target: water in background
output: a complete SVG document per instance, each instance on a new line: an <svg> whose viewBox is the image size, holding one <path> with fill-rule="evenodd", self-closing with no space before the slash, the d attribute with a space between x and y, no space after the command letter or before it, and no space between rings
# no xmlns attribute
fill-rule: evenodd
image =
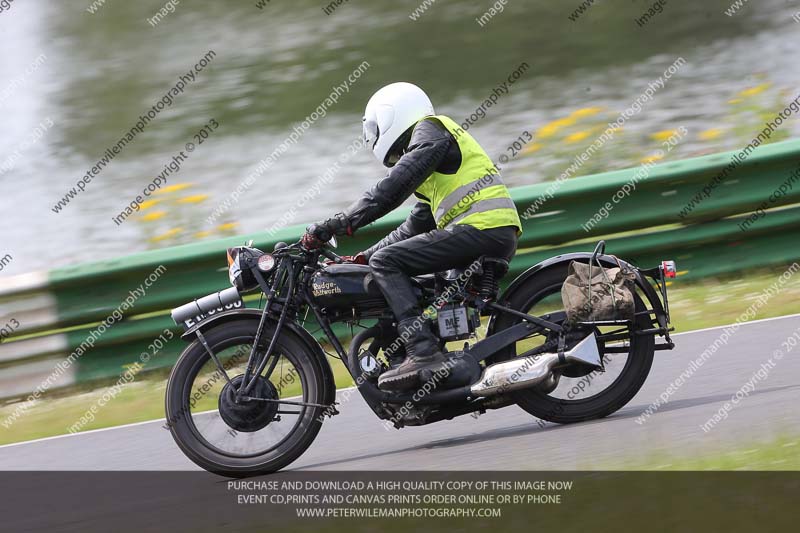
<svg viewBox="0 0 800 533"><path fill-rule="evenodd" d="M646 10L649 2L597 3L573 23L567 16L580 3L510 0L504 10L481 27L476 21L491 4L439 0L415 22L408 17L419 1L377 2L349 0L327 16L320 1L267 2L262 10L252 2L184 1L154 27L148 22L165 3L108 0L93 14L87 11L90 0L61 2L26 0L0 13L0 166L0 253L14 256L1 275L49 268L197 240L262 230L282 219L297 224L328 216L341 209L385 172L364 149L328 177L334 183L305 202L293 218L284 214L336 161L360 132L360 117L367 99L380 85L399 80L415 81L429 92L439 112L463 121L523 62L527 71L470 130L496 159L526 130L535 136L518 157L503 166L505 179L512 187L556 178L592 140L680 56L687 61L644 108L581 169L581 174L631 166L649 158L672 131L685 126L689 133L665 160L741 147L761 129L760 122L796 96L800 78L796 56L800 25L791 18L795 9L782 0L751 2L730 18L723 13L731 1L669 2L662 13L640 29L633 20ZM51 209L97 160L210 49L217 53L209 65L61 213ZM253 183L239 201L212 223L207 219L238 185L364 60L370 65L353 86ZM167 182L174 187L118 226L112 220L212 118L220 124ZM797 135L797 120L790 120L774 139Z"/></svg>

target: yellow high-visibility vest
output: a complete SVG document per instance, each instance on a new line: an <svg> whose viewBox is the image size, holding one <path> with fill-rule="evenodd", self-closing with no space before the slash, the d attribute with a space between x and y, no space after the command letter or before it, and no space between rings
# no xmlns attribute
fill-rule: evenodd
<svg viewBox="0 0 800 533"><path fill-rule="evenodd" d="M507 188L502 181L498 170L484 150L472 136L451 119L445 116L426 117L421 120L437 120L451 133L458 143L462 157L461 165L455 174L432 173L423 184L416 189L416 196L430 205L438 228L442 229L452 224L466 224L482 230L506 226L516 226L520 235L522 227L516 207Z"/></svg>

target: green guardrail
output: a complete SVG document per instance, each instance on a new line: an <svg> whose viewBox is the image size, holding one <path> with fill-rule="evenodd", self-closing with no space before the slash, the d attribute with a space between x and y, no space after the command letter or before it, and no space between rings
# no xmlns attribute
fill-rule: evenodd
<svg viewBox="0 0 800 533"><path fill-rule="evenodd" d="M605 238L609 252L648 267L663 259L675 259L683 278L696 278L757 267L784 264L800 257L800 248L796 244L800 221L800 184L784 185L800 173L800 139L758 147L686 214L685 207L733 161L737 152L721 153L652 166L627 169L571 179L561 183L556 193L535 208L530 207L553 190L553 182L515 188L511 192L523 219L524 232L507 281L525 269L550 256L573 251L590 251L599 238ZM46 380L57 364L87 342L100 323L128 299L158 268L164 270L113 326L105 330L89 347L51 382L48 388L118 376L165 328L178 332L169 317L169 310L192 299L227 287L225 249L252 239L258 248L270 251L277 241L294 242L302 235L305 224L282 229L271 236L264 232L179 246L0 280L0 324L12 318L20 325L0 347L0 398L27 393ZM409 209L402 208L339 243L343 254L360 251L387 234L404 219ZM171 365L184 346L176 337L148 363L147 370ZM610 215L585 230L585 226L608 202L612 207ZM755 209L773 197L765 216L745 225ZM620 194L625 187L630 195Z"/></svg>

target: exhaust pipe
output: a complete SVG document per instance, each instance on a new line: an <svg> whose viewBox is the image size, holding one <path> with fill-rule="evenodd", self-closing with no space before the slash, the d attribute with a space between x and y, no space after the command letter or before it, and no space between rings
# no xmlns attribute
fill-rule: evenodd
<svg viewBox="0 0 800 533"><path fill-rule="evenodd" d="M541 384L552 390L558 382L552 372L553 367L559 364L559 355L555 353L544 353L525 358L512 360L492 365L485 369L480 379L470 387L472 395L485 397ZM595 334L592 333L570 350L564 353L566 362L588 364L597 367L601 366L601 358L598 350Z"/></svg>

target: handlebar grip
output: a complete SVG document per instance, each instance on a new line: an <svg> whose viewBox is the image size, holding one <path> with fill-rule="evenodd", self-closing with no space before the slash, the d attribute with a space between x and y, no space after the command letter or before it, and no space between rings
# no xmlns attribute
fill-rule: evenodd
<svg viewBox="0 0 800 533"><path fill-rule="evenodd" d="M191 302L172 310L171 315L176 324L183 324L186 320L219 308L229 304L235 303L241 299L238 290L234 287L226 289Z"/></svg>

